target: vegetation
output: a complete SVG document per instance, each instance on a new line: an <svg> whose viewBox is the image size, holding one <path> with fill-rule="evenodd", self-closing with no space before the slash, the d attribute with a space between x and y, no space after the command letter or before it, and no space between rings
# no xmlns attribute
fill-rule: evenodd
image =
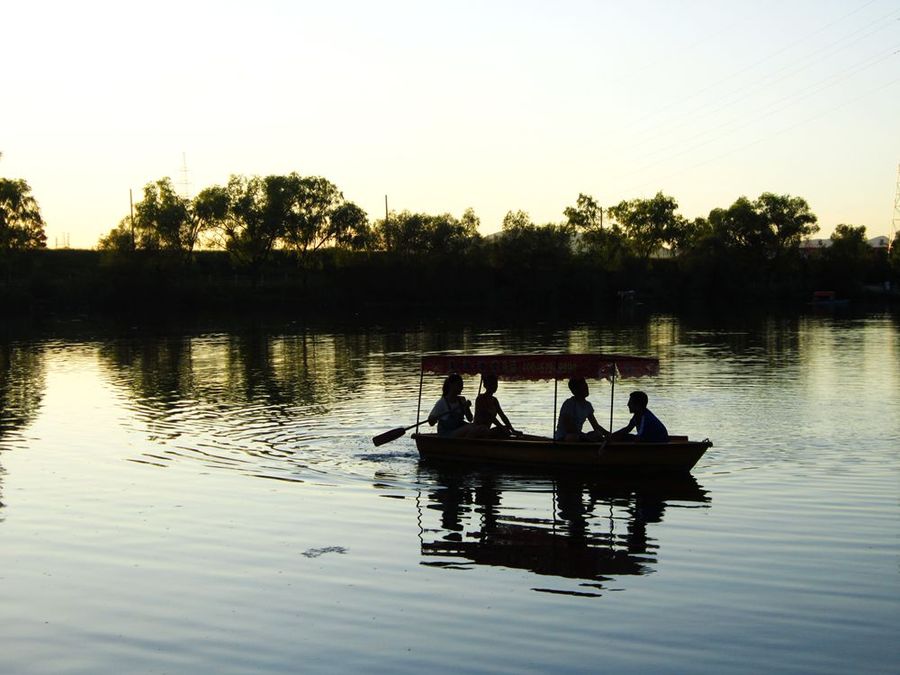
<svg viewBox="0 0 900 675"><path fill-rule="evenodd" d="M31 194L31 188L24 180L0 178L0 255L11 252L46 247L45 226L36 200Z"/></svg>
<svg viewBox="0 0 900 675"><path fill-rule="evenodd" d="M818 231L817 219L803 198L766 192L754 200L741 196L731 206L714 208L705 218L687 219L679 213L677 200L662 192L604 207L592 196L580 193L558 222L536 224L525 211L509 210L498 233L482 237L478 216L469 208L462 215L392 212L375 222L326 178L291 175L232 176L226 184L207 187L191 200L177 193L168 177L148 184L134 211L99 241L98 252L47 251L19 258L14 276L8 259L0 297L7 305L68 304L106 307L143 306L255 306L351 308L385 304L522 310L602 307L616 302L620 291L633 291L640 297L670 306L691 303L803 302L814 289L829 288L845 295L859 294L866 285L900 280L900 253L869 248L863 226L838 225L829 246L809 253L800 243ZM44 222L25 181L0 180L0 253L45 248Z"/></svg>

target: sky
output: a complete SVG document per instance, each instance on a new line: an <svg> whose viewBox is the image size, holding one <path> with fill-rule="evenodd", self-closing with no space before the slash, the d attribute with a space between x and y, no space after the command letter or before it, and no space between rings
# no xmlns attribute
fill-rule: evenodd
<svg viewBox="0 0 900 675"><path fill-rule="evenodd" d="M662 191L676 199L684 216L693 218L767 191L806 198L826 237L838 223L866 225L868 237L891 233L900 158L900 0L642 0L468 1L269 1L56 2L0 0L4 27L0 50L4 73L0 105L0 177L26 179L47 223L48 245L90 249L129 212L129 189L139 201L144 184L166 177L190 196L233 175L324 175L375 219L389 209L455 214L474 208L485 235L498 230L506 211L523 209L538 223L557 222L582 192L606 206Z"/></svg>

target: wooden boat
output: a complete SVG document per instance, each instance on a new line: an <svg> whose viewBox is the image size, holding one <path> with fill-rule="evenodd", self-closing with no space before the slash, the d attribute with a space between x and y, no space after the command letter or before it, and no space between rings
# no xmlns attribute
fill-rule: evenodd
<svg viewBox="0 0 900 675"><path fill-rule="evenodd" d="M648 472L686 472L692 469L712 444L709 440L691 441L685 436L670 436L669 441L664 443L627 442L591 443L574 443L556 442L549 438L529 437L503 439L473 438L447 438L432 434L413 434L421 458L433 460L513 464L558 467L581 467Z"/></svg>
<svg viewBox="0 0 900 675"><path fill-rule="evenodd" d="M531 435L508 438L450 438L428 433L415 433L414 437L420 457L435 460L513 464L552 467L576 467L649 472L654 471L689 472L712 444L709 440L692 441L686 436L670 436L667 442L637 442L630 439L596 443L555 441L551 438ZM421 425L421 398L422 382L425 373L445 375L453 372L468 375L494 374L504 380L554 380L553 421L555 430L559 380L574 377L610 379L612 386L610 409L610 429L612 424L615 383L617 378L650 376L658 373L659 359L613 354L546 355L429 356L422 359L419 400L416 428Z"/></svg>

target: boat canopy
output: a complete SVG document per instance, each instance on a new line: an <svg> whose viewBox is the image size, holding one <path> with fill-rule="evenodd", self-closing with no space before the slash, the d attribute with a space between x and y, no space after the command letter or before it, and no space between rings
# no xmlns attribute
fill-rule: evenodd
<svg viewBox="0 0 900 675"><path fill-rule="evenodd" d="M593 378L634 377L656 375L659 369L659 359L624 355L610 354L505 355L444 355L426 356L422 358L422 372L444 375L455 373L468 375L493 374L505 380L534 380L565 379L575 377Z"/></svg>

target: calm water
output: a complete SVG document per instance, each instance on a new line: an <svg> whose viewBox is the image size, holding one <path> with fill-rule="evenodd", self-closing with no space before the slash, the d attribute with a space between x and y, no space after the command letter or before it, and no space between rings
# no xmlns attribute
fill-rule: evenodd
<svg viewBox="0 0 900 675"><path fill-rule="evenodd" d="M661 316L604 325L528 326L309 328L299 324L256 324L147 330L69 322L32 334L0 329L0 673L156 673L525 671L707 673L809 672L898 672L900 609L900 322L895 314L864 316L817 315L723 325ZM415 420L419 357L424 353L451 352L617 351L660 357L660 377L618 384L614 425L625 425L627 390L640 386L671 432L715 441L691 475L673 480L633 480L472 468L453 470L421 464L408 436L376 450L370 436ZM552 424L552 382L501 384L499 395L516 427L548 434ZM604 424L609 422L609 383L594 383L591 397ZM425 378L426 406L439 395L439 378Z"/></svg>

